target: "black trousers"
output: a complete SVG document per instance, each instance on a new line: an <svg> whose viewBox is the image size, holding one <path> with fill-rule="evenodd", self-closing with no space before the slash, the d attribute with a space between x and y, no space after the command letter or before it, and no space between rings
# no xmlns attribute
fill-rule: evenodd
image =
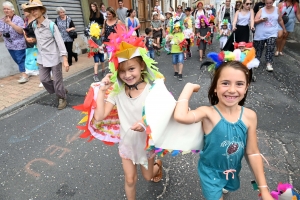
<svg viewBox="0 0 300 200"><path fill-rule="evenodd" d="M73 56L76 60L77 56L77 53L74 53L72 50L73 46L73 42L64 42L66 49L68 53L68 61L69 65L72 65L72 58Z"/></svg>

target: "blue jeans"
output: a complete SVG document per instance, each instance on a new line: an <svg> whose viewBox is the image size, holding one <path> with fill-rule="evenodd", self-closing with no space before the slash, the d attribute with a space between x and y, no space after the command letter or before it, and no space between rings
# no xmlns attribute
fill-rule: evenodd
<svg viewBox="0 0 300 200"><path fill-rule="evenodd" d="M153 59L155 59L155 55L154 50L148 50L147 55L149 57Z"/></svg>
<svg viewBox="0 0 300 200"><path fill-rule="evenodd" d="M104 62L104 54L102 53L96 53L98 54L94 54L93 58L94 56L94 61L95 63L99 63L99 59L101 63Z"/></svg>
<svg viewBox="0 0 300 200"><path fill-rule="evenodd" d="M172 53L172 61L173 65L175 65L179 63L183 64L184 60L184 56L182 52L180 53Z"/></svg>
<svg viewBox="0 0 300 200"><path fill-rule="evenodd" d="M21 49L23 50L8 50L11 56L16 63L17 65L18 63L19 71L21 72L25 72L25 63L26 53L26 49Z"/></svg>

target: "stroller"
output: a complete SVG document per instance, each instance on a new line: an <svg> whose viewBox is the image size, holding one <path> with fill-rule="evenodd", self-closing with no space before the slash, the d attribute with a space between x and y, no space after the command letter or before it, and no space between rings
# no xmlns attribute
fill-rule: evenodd
<svg viewBox="0 0 300 200"><path fill-rule="evenodd" d="M254 48L253 44L254 38L254 31L250 31L252 32L250 33L252 36L252 40L247 43L243 42L241 42L237 43L235 37L235 32L233 32L233 39L234 39L233 43L234 49L236 49L242 47L242 45L241 47L242 44L245 49ZM256 81L256 77L254 72L255 70L255 68L251 68L249 71L250 79L251 77L250 81L254 82Z"/></svg>

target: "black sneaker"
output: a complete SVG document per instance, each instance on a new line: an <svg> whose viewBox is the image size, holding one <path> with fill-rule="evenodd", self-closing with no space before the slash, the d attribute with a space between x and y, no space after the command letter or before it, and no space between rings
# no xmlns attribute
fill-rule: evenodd
<svg viewBox="0 0 300 200"><path fill-rule="evenodd" d="M181 81L182 81L182 74L178 74L178 80Z"/></svg>
<svg viewBox="0 0 300 200"><path fill-rule="evenodd" d="M178 76L178 72L175 72L174 75L175 78L179 77Z"/></svg>

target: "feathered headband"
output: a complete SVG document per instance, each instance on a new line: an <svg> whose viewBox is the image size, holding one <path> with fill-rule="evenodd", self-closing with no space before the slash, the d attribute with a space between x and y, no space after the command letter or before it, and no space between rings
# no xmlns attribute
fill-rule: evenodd
<svg viewBox="0 0 300 200"><path fill-rule="evenodd" d="M183 24L181 20L174 17L173 17L170 22L171 27L170 32L173 33L175 27L178 27L182 30L184 30L184 28Z"/></svg>
<svg viewBox="0 0 300 200"><path fill-rule="evenodd" d="M255 67L258 67L260 62L256 57L255 59L255 50L256 49L252 48L249 50L251 51L243 52L239 49L235 49L233 52L229 51L223 51L219 53L212 52L207 55L210 58L215 62L206 62L202 64L200 68L205 65L210 64L208 68L208 71L212 71L217 69L223 62L235 61L239 61L249 69L251 69Z"/></svg>
<svg viewBox="0 0 300 200"><path fill-rule="evenodd" d="M204 15L200 15L199 18L200 23L202 22L206 22L205 23L208 27L210 25L206 16Z"/></svg>
<svg viewBox="0 0 300 200"><path fill-rule="evenodd" d="M159 72L157 67L155 66L156 62L152 59L147 56L147 50L143 41L145 39L140 37L132 36L134 30L132 27L127 33L125 26L117 24L115 28L116 33L111 33L108 38L111 42L105 42L107 50L111 55L109 62L109 68L112 74L111 78L111 82L114 83L113 92L117 94L124 87L124 83L119 79L118 75L119 63L129 60L135 57L141 56L146 65L145 71L142 71L143 75L143 79L147 82L152 81L158 78L163 78L163 75Z"/></svg>

